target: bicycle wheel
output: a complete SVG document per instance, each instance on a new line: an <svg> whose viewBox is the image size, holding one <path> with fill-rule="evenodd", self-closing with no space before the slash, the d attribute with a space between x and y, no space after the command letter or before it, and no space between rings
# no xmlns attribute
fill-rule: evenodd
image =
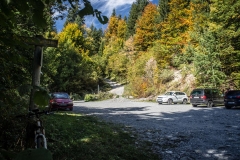
<svg viewBox="0 0 240 160"><path fill-rule="evenodd" d="M43 137L39 136L38 138L37 136L37 148L44 148L44 141Z"/></svg>

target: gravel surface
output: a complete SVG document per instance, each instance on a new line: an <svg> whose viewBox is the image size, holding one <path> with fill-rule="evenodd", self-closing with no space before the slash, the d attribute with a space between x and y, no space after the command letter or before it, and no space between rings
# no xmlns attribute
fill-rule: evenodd
<svg viewBox="0 0 240 160"><path fill-rule="evenodd" d="M121 124L131 128L142 139L152 143L152 150L160 155L164 159L171 160L175 159L186 160L197 159L210 160L214 159L225 160L240 160L240 109L234 109L228 110L221 106L219 107L208 108L204 106L198 107L193 107L189 104L185 105L181 104L169 105L159 105L158 103L150 102L141 102L120 97L120 98L97 102L83 102L79 101L74 103L74 112L80 112L89 115L94 115L108 121Z"/></svg>
<svg viewBox="0 0 240 160"><path fill-rule="evenodd" d="M240 108L236 108L229 110L225 109L223 106L208 108L205 106L193 107L189 104L185 105L181 104L168 105L166 104L160 105L155 102L141 102L137 100L126 99L121 97L124 90L124 87L113 82L108 81L113 88L110 92L121 96L117 98L109 100L96 102L82 102L84 101L74 102L74 112L78 112L99 117L109 122L122 124L132 130L135 135L136 133L141 140L149 141L152 145L152 150L159 155L160 159L169 160L240 160Z"/></svg>

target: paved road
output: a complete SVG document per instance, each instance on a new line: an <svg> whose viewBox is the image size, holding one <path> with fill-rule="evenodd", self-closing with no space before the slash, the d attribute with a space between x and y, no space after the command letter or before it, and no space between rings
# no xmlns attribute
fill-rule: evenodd
<svg viewBox="0 0 240 160"><path fill-rule="evenodd" d="M153 143L152 151L159 153L163 159L221 159L234 160L240 159L240 109L234 109L228 110L223 107L206 108L205 106L199 107L193 107L189 104L185 105L181 104L169 105L161 105L151 102L141 102L120 98L98 102L74 102L74 112L79 112L84 114L97 116L111 122L124 124L126 126L131 127L139 134L142 139L149 141Z"/></svg>

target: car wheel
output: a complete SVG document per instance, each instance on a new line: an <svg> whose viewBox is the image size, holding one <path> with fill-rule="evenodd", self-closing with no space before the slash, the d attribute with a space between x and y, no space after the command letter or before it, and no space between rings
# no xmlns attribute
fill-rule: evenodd
<svg viewBox="0 0 240 160"><path fill-rule="evenodd" d="M213 106L213 102L212 101L208 101L207 106L208 108L212 108Z"/></svg>
<svg viewBox="0 0 240 160"><path fill-rule="evenodd" d="M225 106L226 109L231 109L233 107L226 105Z"/></svg>
<svg viewBox="0 0 240 160"><path fill-rule="evenodd" d="M192 105L193 107L197 107L197 105L193 104Z"/></svg>
<svg viewBox="0 0 240 160"><path fill-rule="evenodd" d="M173 100L172 99L168 99L168 103L170 106L173 102Z"/></svg>
<svg viewBox="0 0 240 160"><path fill-rule="evenodd" d="M185 104L187 104L187 99L184 99L182 103Z"/></svg>

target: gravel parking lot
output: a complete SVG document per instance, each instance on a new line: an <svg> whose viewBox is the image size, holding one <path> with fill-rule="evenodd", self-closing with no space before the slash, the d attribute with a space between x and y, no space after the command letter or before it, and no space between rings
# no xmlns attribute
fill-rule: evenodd
<svg viewBox="0 0 240 160"><path fill-rule="evenodd" d="M161 105L153 102L141 102L134 100L125 99L120 97L120 98L97 102L83 102L79 101L74 103L74 112L80 112L89 115L93 115L101 118L107 121L123 124L127 127L130 127L143 140L149 141L152 145L152 150L160 155L162 159L171 160L175 159L186 160L197 159L210 160L214 159L225 160L240 160L240 109L238 108L227 110L223 106L208 108L204 106L198 107L193 107L189 104L185 105L181 104L169 105L165 104Z"/></svg>

